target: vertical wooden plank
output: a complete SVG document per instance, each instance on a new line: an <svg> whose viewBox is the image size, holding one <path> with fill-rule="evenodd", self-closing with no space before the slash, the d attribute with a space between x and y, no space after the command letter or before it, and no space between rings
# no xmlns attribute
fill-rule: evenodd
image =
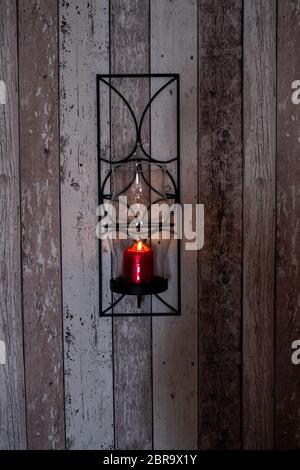
<svg viewBox="0 0 300 470"><path fill-rule="evenodd" d="M98 182L99 188L99 195L101 187L105 193L110 193L111 189L111 178L109 178L105 185L104 190L102 187L105 180L110 170L110 164L109 164L111 152L110 147L111 147L110 116L111 99L109 87L101 82L98 85L99 99L100 123L99 136L100 156L107 161L100 161L100 177L101 181ZM110 289L110 282L112 275L112 257L110 244L110 240L106 239L101 241L101 266L98 268L101 269L100 282L99 308L102 312L111 306L112 296L112 292ZM105 202L109 202L106 199Z"/></svg>
<svg viewBox="0 0 300 470"><path fill-rule="evenodd" d="M205 240L199 258L199 445L201 449L239 448L241 444L241 428L240 424L241 408L241 288L242 256L242 124L241 106L242 60L242 0L234 0L222 2L214 0L200 0L199 5L199 188L200 201L205 205Z"/></svg>
<svg viewBox="0 0 300 470"><path fill-rule="evenodd" d="M0 450L6 450L26 449L26 432L24 386L23 342L22 325L21 290L20 223L19 170L18 94L17 24L17 15L16 2L9 0L0 0L0 80L4 82L6 90L4 103L0 103L0 215L1 219L0 232L0 340L5 342L6 363L0 365Z"/></svg>
<svg viewBox="0 0 300 470"><path fill-rule="evenodd" d="M57 4L56 0L46 1L27 0L19 3L20 134L20 157L22 212L23 288L24 316L24 327L28 445L29 449L64 449L63 363L62 340L61 282L59 184L58 100L58 41Z"/></svg>
<svg viewBox="0 0 300 470"><path fill-rule="evenodd" d="M244 446L247 449L269 449L273 447L273 409L274 339L274 257L275 246L274 238L275 228L274 221L275 199L276 116L276 0L244 0L244 89L243 93L244 105L243 115L244 119L244 234L243 254L244 258L243 289L243 423Z"/></svg>
<svg viewBox="0 0 300 470"><path fill-rule="evenodd" d="M66 423L67 449L105 449L113 447L113 413L111 319L99 318L99 284L98 241L96 237L96 210L98 199L97 165L96 92L96 73L108 73L109 0L85 0L81 2L68 2L60 0L60 65L61 167L62 243L63 289L66 401Z"/></svg>
<svg viewBox="0 0 300 470"><path fill-rule="evenodd" d="M276 309L275 393L276 404L275 439L276 448L285 449L295 449L300 447L300 393L299 366L292 364L291 359L293 341L300 339L300 305L299 296L300 274L298 267L300 256L300 193L299 189L300 175L300 161L299 152L300 132L299 128L300 112L300 104L293 104L291 99L292 89L292 81L300 79L300 58L296 51L300 41L300 0L279 0L278 7L277 104L277 210Z"/></svg>
<svg viewBox="0 0 300 470"><path fill-rule="evenodd" d="M151 317L141 318L113 318L114 355L115 415L115 445L117 449L152 449L152 394L151 371ZM111 73L149 73L149 0L111 0ZM141 112L149 100L149 85L144 87L140 85L126 81L124 90L132 97L135 109ZM113 151L122 149L122 135L115 133L113 137ZM118 104L112 103L112 116L118 112ZM130 301L130 297L125 302L136 302L135 298ZM150 305L145 306L149 311Z"/></svg>
<svg viewBox="0 0 300 470"><path fill-rule="evenodd" d="M182 279L182 288L181 317L169 317L153 318L153 403L154 449L196 449L198 436L197 397L198 383L197 362L197 252L185 251L182 243L181 273ZM181 203L197 203L197 0L164 2L155 0L151 3L151 73L179 73L181 84L181 114L180 119L181 141ZM164 156L172 144L168 139L166 120L173 122L173 133L169 135L170 141L176 131L176 115L174 111L169 115L164 105L164 97L159 97L158 114L154 112L151 121L152 140L151 147L154 155ZM157 139L161 127L166 129L166 139ZM168 89L167 93L173 93Z"/></svg>

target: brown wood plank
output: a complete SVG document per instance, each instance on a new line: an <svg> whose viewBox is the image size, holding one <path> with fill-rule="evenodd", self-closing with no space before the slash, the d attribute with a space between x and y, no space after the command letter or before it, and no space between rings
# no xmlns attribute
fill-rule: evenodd
<svg viewBox="0 0 300 470"><path fill-rule="evenodd" d="M113 318L114 359L115 429L115 448L120 449L152 449L152 392L151 369L151 318L147 317L134 318ZM149 20L149 0L111 0L111 16L110 20L111 30L111 73L136 73L149 72L149 45L150 41ZM131 97L136 110L141 111L149 100L149 85L144 88L125 80L125 90ZM121 133L114 133L112 154L119 150L118 155L124 144ZM114 113L118 113L119 99L115 105L112 99L112 120ZM132 308L131 301L129 297L128 311ZM125 136L130 139L134 129Z"/></svg>
<svg viewBox="0 0 300 470"><path fill-rule="evenodd" d="M244 259L243 284L243 425L244 447L248 449L269 449L273 447L273 400L274 386L273 382L274 366L274 282L275 226L274 222L275 202L276 114L276 0L244 0L244 108L243 112L244 120L244 241L243 251Z"/></svg>
<svg viewBox="0 0 300 470"><path fill-rule="evenodd" d="M275 387L276 410L275 421L275 444L278 449L295 449L300 447L300 383L299 379L300 367L291 362L292 351L291 346L294 340L300 340L300 308L299 297L300 275L298 267L300 256L300 200L299 183L300 179L299 134L300 105L292 103L291 96L293 92L292 85L293 80L300 80L300 58L296 50L300 43L300 0L282 0L278 2L277 83L277 218L276 267L276 320Z"/></svg>
<svg viewBox="0 0 300 470"><path fill-rule="evenodd" d="M241 106L242 74L242 1L236 0L221 2L214 0L200 0L199 7L199 199L205 206L205 237L204 246L199 255L199 447L203 449L226 448L238 448L241 444L240 416L241 412L241 292L242 257L242 124Z"/></svg>
<svg viewBox="0 0 300 470"><path fill-rule="evenodd" d="M61 281L59 184L58 88L58 45L57 4L56 0L26 1L19 2L20 134L20 160L22 209L23 292L26 383L28 445L29 449L64 449L64 409L62 336Z"/></svg>
<svg viewBox="0 0 300 470"><path fill-rule="evenodd" d="M2 95L0 107L0 240L0 339L2 348L4 347L5 355L0 364L0 450L6 450L26 449L26 432L24 382L21 283L20 219L19 164L18 94L17 24L17 14L16 1L8 0L0 0L0 79L2 83Z"/></svg>

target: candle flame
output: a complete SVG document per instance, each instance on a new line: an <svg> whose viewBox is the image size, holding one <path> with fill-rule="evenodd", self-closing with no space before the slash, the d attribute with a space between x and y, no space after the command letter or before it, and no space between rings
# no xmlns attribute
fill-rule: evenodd
<svg viewBox="0 0 300 470"><path fill-rule="evenodd" d="M151 248L147 246L147 245L142 242L142 240L139 240L133 244L129 249L129 251L134 252L146 252L151 251Z"/></svg>

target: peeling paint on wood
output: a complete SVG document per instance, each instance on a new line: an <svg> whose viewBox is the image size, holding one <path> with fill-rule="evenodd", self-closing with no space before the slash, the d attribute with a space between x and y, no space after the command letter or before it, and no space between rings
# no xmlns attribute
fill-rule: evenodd
<svg viewBox="0 0 300 470"><path fill-rule="evenodd" d="M21 264L20 241L20 205L19 182L19 142L18 119L18 71L17 48L17 15L16 2L11 0L0 0L0 78L6 85L6 97L5 104L0 104L0 217L1 221L0 226L0 340L5 342L6 356L6 365L0 365L0 450L6 450L26 449L26 437L23 344L21 297Z"/></svg>
<svg viewBox="0 0 300 470"><path fill-rule="evenodd" d="M157 449L272 448L300 448L298 367L291 363L291 342L300 338L299 307L299 151L298 106L291 102L292 82L299 79L300 62L295 51L300 40L300 0L85 0L74 2L63 0L0 0L0 250L0 341L5 340L7 364L0 364L0 449L60 449ZM182 316L178 318L99 318L99 275L96 207L98 203L96 113L96 73L181 73L181 201L205 203L205 244L197 259L197 254L182 252ZM144 139L154 154L165 154L174 144L174 121L166 90L157 109L154 102L144 124ZM114 130L103 135L101 152L126 153L128 140L135 138L126 115L121 116L118 100L111 94L111 116L107 97L101 101L106 121L120 119ZM129 86L125 79L123 86L137 110L142 111L151 93L148 80ZM143 301L143 311L156 311L161 307L154 298ZM106 277L111 269L108 246L104 244ZM128 299L117 307L130 312L136 299ZM168 260L171 271L177 268L172 246ZM278 159L276 176L276 76L277 72L277 139ZM106 278L104 296L107 304L112 296ZM277 181L277 230L275 224L276 177ZM172 288L165 295L170 300L177 294ZM17 43L19 33L19 94ZM242 139L244 144L244 172L242 168ZM60 244L60 217L62 221L62 251ZM25 340L25 376L23 352L23 333ZM65 403L63 373L63 345L64 349ZM23 276L23 300L21 296L21 272ZM20 228L20 182L22 223ZM20 135L20 176L19 171L19 131ZM276 32L278 59L276 71ZM151 92L158 85L151 82Z"/></svg>
<svg viewBox="0 0 300 470"><path fill-rule="evenodd" d="M113 323L114 351L114 370L115 436L116 440L115 445L117 449L152 449L152 391L151 368L151 318L147 317L141 318L114 318ZM150 41L149 18L149 0L111 0L111 73L149 73L149 47ZM139 80L136 84L125 80L124 87L125 92L130 96L135 109L141 114L149 99L149 84ZM121 134L115 131L112 142L112 152L117 151L122 153L124 142ZM117 307L126 311L132 311L132 302L136 303L136 297L127 297L126 302L121 302ZM114 101L112 97L112 119L119 109L119 100ZM143 311L150 311L151 306L149 297L143 300ZM128 132L127 139L134 136L134 129Z"/></svg>
<svg viewBox="0 0 300 470"><path fill-rule="evenodd" d="M33 449L64 449L63 358L62 347L61 270L60 239L59 178L58 105L57 1L19 1L19 23L20 137L21 143L20 152L22 232L23 292L26 385L26 400L28 439L28 448Z"/></svg>
<svg viewBox="0 0 300 470"><path fill-rule="evenodd" d="M112 341L111 318L99 318L99 286L98 241L96 237L96 210L98 202L96 108L96 73L108 73L109 9L109 0L85 0L77 3L60 0L60 62L61 176L62 249L64 324L66 402L66 432L68 449L109 449L114 446L113 423L112 352Z"/></svg>
<svg viewBox="0 0 300 470"><path fill-rule="evenodd" d="M243 273L243 428L244 448L249 449L273 449L274 377L274 279L275 257L275 189L276 143L276 0L244 0L244 108L243 112L244 140L244 233L243 254L244 258Z"/></svg>
<svg viewBox="0 0 300 470"><path fill-rule="evenodd" d="M182 285L181 318L167 317L153 318L153 405L154 449L197 449L198 419L197 415L198 403L198 363L197 354L198 348L197 289L197 252L186 252L182 243L181 273ZM163 2L156 0L151 2L151 73L179 73L181 92L180 110L181 142L181 203L197 203L197 30L197 0ZM174 107L168 116L167 96L159 96L158 113L154 109L151 124L152 137L151 146L154 155L165 156L176 140L176 108ZM178 292L171 290L167 294L171 303L175 301ZM170 265L170 270L177 270L176 258L175 263ZM163 139L157 138L162 131L166 133ZM170 258L172 263L172 250L171 246ZM156 309L162 309L157 304Z"/></svg>

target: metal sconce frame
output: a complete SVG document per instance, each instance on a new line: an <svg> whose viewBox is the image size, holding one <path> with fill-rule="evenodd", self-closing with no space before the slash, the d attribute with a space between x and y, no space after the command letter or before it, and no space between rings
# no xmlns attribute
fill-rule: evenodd
<svg viewBox="0 0 300 470"><path fill-rule="evenodd" d="M113 165L129 162L136 162L145 161L150 163L163 164L166 168L166 173L173 187L173 192L166 193L167 198L173 200L177 203L180 203L180 81L179 74L99 74L96 76L97 94L97 141L99 204L112 199L112 193L104 191L111 179ZM136 140L133 148L128 155L117 160L106 159L101 156L101 121L100 88L101 83L109 88L109 92L114 91L127 107L134 123L136 134ZM176 84L176 132L177 136L176 147L176 155L164 160L157 157L152 157L145 149L141 138L142 126L147 112L151 110L151 106L153 102L165 88L173 83ZM115 301L111 291L111 302L108 307L103 309L102 264L102 241L99 239L99 260L100 282L99 290L100 300L100 317L113 317L132 316L136 317L147 316L177 316L181 314L180 304L181 304L180 240L177 240L177 306L176 308L171 305L157 293L152 294L170 311L160 313L152 312L147 313L143 312L124 313L114 312L114 307L116 307L127 294L122 292ZM130 104L126 98L111 82L112 79L140 79L144 78L150 80L157 78L167 80L151 97L144 109L139 122ZM108 164L108 170L103 178L101 169L101 162ZM176 177L173 176L170 168L167 167L171 164L176 165ZM134 155L139 145L143 157L135 158ZM155 188L149 184L149 188L155 192Z"/></svg>

